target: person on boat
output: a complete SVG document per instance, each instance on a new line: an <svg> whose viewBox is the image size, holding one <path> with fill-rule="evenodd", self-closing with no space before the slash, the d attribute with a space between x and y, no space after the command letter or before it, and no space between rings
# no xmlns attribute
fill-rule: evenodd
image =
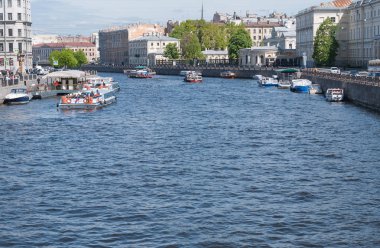
<svg viewBox="0 0 380 248"><path fill-rule="evenodd" d="M93 97L94 96L94 92L92 91L91 90L90 96Z"/></svg>

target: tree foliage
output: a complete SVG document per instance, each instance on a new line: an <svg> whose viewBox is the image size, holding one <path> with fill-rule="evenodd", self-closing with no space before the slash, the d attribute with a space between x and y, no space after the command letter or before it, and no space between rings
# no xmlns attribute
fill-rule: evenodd
<svg viewBox="0 0 380 248"><path fill-rule="evenodd" d="M73 51L69 49L64 49L61 51L54 51L50 54L49 61L52 66L54 65L54 61L58 61L58 67L62 67L73 68L77 67L78 63L77 59L76 59Z"/></svg>
<svg viewBox="0 0 380 248"><path fill-rule="evenodd" d="M170 59L178 59L180 56L179 51L177 45L178 44L172 43L168 43L170 44L166 45L164 52L164 56Z"/></svg>
<svg viewBox="0 0 380 248"><path fill-rule="evenodd" d="M197 39L201 50L223 50L227 47L228 41L227 29L223 25L219 25L212 23L208 23L203 20L188 20L175 27L170 36L181 40L181 45L182 55L186 58L191 57L195 57L200 58L204 55L198 54L200 56L195 56L186 50L189 44L189 41L192 41L192 46L189 46L193 49L197 42L195 40L194 35Z"/></svg>
<svg viewBox="0 0 380 248"><path fill-rule="evenodd" d="M239 50L243 48L250 48L252 45L252 40L249 34L244 28L243 26L235 26L237 27L232 27L230 30L230 35L228 47L229 58L232 59L237 59L239 56Z"/></svg>
<svg viewBox="0 0 380 248"><path fill-rule="evenodd" d="M77 66L80 66L88 63L88 62L87 58L85 54L82 50L78 50L80 51L74 52L74 56L77 61Z"/></svg>
<svg viewBox="0 0 380 248"><path fill-rule="evenodd" d="M320 26L317 31L314 42L314 51L312 56L317 66L330 66L334 64L335 59L337 55L337 51L339 47L339 45L335 37L336 33L337 27L331 20L330 18L327 18Z"/></svg>
<svg viewBox="0 0 380 248"><path fill-rule="evenodd" d="M183 57L186 59L201 59L204 57L201 51L201 45L198 38L195 34L189 33L182 38L181 42L181 46L183 53Z"/></svg>

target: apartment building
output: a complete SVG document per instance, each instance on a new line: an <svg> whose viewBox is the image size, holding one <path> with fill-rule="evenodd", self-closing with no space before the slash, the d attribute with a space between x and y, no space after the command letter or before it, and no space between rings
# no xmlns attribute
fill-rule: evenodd
<svg viewBox="0 0 380 248"><path fill-rule="evenodd" d="M32 24L31 17L31 0L0 0L0 70L10 70L12 71L28 69L32 67L32 49L31 28Z"/></svg>
<svg viewBox="0 0 380 248"><path fill-rule="evenodd" d="M347 66L356 66L367 67L368 61L371 60L380 58L380 0L361 0L353 3L348 7L347 12L349 23L347 30L348 41L348 45L347 54L348 52Z"/></svg>
<svg viewBox="0 0 380 248"><path fill-rule="evenodd" d="M47 43L37 44L33 46L33 55L35 63L41 65L49 65L49 60L50 54L54 51L60 51L64 49L70 49L75 52L80 51L84 52L89 63L90 62L94 62L98 60L97 53L97 49L95 44L88 42L63 42L61 43Z"/></svg>
<svg viewBox="0 0 380 248"><path fill-rule="evenodd" d="M272 29L276 27L280 27L284 25L278 21L274 22L270 20L263 20L263 21L259 18L257 22L250 22L245 24L245 29L247 30L251 37L253 44L254 47L259 46L264 46L264 41L265 37L270 35L272 33Z"/></svg>
<svg viewBox="0 0 380 248"><path fill-rule="evenodd" d="M353 2L350 0L336 0L334 1L320 4L319 6L314 6L304 10L300 11L296 16L296 43L297 55L301 57L305 55L306 59L306 66L310 67L314 67L314 61L312 57L314 48L314 40L317 31L320 25L326 18L330 18L334 23L339 24L345 20L344 17L346 13L347 7ZM338 27L340 28L337 32L337 40L342 44L339 52L341 57L345 55L345 41L346 41L344 25Z"/></svg>
<svg viewBox="0 0 380 248"><path fill-rule="evenodd" d="M164 34L165 31L164 28L159 25L153 24L130 24L132 25L111 28L109 29L99 31L99 42L100 60L102 64L113 65L125 65L129 64L129 41L133 40L147 33L156 34Z"/></svg>

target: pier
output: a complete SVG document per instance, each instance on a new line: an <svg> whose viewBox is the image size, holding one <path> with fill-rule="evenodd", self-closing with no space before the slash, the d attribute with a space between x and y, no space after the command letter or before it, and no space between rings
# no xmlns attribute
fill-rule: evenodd
<svg viewBox="0 0 380 248"><path fill-rule="evenodd" d="M20 88L28 88L37 83L37 75L33 74L28 74L30 75L25 75L10 77L0 77L0 104L2 104L6 95L10 93L11 89Z"/></svg>

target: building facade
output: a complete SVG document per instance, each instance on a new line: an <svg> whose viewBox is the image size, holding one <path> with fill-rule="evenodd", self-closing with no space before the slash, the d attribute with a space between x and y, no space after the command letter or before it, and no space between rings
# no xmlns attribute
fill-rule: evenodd
<svg viewBox="0 0 380 248"><path fill-rule="evenodd" d="M314 48L314 40L317 31L322 22L327 18L330 18L334 23L338 25L343 21L346 13L346 8L353 2L350 0L337 0L328 3L324 3L319 6L314 6L304 10L300 11L296 16L296 43L297 55L301 57L305 55L307 60L306 65L307 67L311 67L315 66L314 61L312 57ZM337 34L338 40L344 41L344 31L338 30ZM344 51L344 45L341 49L341 51Z"/></svg>
<svg viewBox="0 0 380 248"><path fill-rule="evenodd" d="M60 43L49 43L37 44L33 46L33 55L35 64L42 65L50 65L49 59L50 55L53 51L61 51L64 49L69 49L75 52L80 51L84 52L89 63L97 61L98 57L97 56L97 49L95 44L88 42L64 42Z"/></svg>
<svg viewBox="0 0 380 248"><path fill-rule="evenodd" d="M206 63L211 64L220 64L220 63L224 64L229 62L229 57L228 50L204 50L206 51L202 51L202 53L205 57Z"/></svg>
<svg viewBox="0 0 380 248"><path fill-rule="evenodd" d="M368 61L380 58L380 0L364 0L355 2L349 6L347 10L348 22L349 23L346 27L348 39L347 44L347 53L348 57L346 66L350 66L367 67Z"/></svg>
<svg viewBox="0 0 380 248"><path fill-rule="evenodd" d="M155 64L156 61L151 61L152 57L154 60L156 59L163 58L164 50L168 44L176 44L177 48L180 49L180 43L178 39L173 38L159 34L150 34L148 33L136 39L129 41L129 65L145 65L149 66ZM152 54L156 55L154 57L150 56Z"/></svg>
<svg viewBox="0 0 380 248"><path fill-rule="evenodd" d="M265 46L264 41L265 37L270 35L272 31L273 28L283 26L281 23L277 22L265 21L261 21L260 18L257 22L247 23L245 25L245 29L247 30L251 37L253 46Z"/></svg>
<svg viewBox="0 0 380 248"><path fill-rule="evenodd" d="M125 65L129 64L129 41L137 38L147 33L156 34L164 34L165 31L164 28L159 25L153 24L131 24L131 25L120 27L116 27L109 29L99 31L99 40L100 62L107 65Z"/></svg>
<svg viewBox="0 0 380 248"><path fill-rule="evenodd" d="M239 50L239 64L245 66L270 66L274 64L276 60L278 52L278 48L274 46L261 46L257 47L247 48Z"/></svg>
<svg viewBox="0 0 380 248"><path fill-rule="evenodd" d="M0 69L3 70L12 70L10 71L22 70L31 68L33 63L32 58L32 47L31 28L32 24L31 17L31 0L0 0Z"/></svg>

